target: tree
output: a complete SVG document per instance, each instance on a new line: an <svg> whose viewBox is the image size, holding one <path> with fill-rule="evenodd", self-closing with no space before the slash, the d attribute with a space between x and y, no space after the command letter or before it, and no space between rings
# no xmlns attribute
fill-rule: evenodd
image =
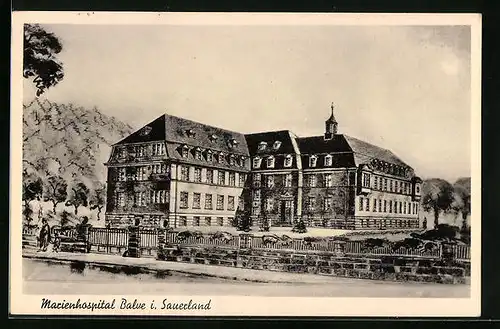
<svg viewBox="0 0 500 329"><path fill-rule="evenodd" d="M451 210L451 206L454 200L454 190L452 185L448 182L442 179L434 179L426 180L423 185L422 192L423 192L422 201L422 205L424 210L433 212L434 218L434 227L437 227L439 223L439 216L441 212L447 212Z"/></svg>
<svg viewBox="0 0 500 329"><path fill-rule="evenodd" d="M88 200L89 190L87 186L83 183L82 182L78 182L71 188L70 199L66 202L66 206L74 206L75 208L75 215L78 215L78 208L81 206L87 206L88 204Z"/></svg>
<svg viewBox="0 0 500 329"><path fill-rule="evenodd" d="M33 219L32 218L33 211L30 206L30 202L34 200L40 200L43 190L43 184L41 179L33 174L28 174L25 170L23 173L22 198L25 204L24 211L25 218L29 225Z"/></svg>
<svg viewBox="0 0 500 329"><path fill-rule="evenodd" d="M24 47L23 70L23 78L32 79L37 89L37 96L43 94L45 90L57 84L64 78L63 65L56 57L62 50L62 43L56 35L47 31L37 24L24 24Z"/></svg>
<svg viewBox="0 0 500 329"><path fill-rule="evenodd" d="M453 210L457 213L461 213L462 217L462 228L464 231L467 227L467 218L470 214L471 210L471 182L470 178L462 178L458 180L453 186L454 190L454 201L452 205Z"/></svg>
<svg viewBox="0 0 500 329"><path fill-rule="evenodd" d="M91 194L91 196L89 202L90 209L93 210L97 209L97 220L100 220L100 215L105 204L106 198L106 194L105 196L106 190L104 184L98 182L94 188Z"/></svg>
<svg viewBox="0 0 500 329"><path fill-rule="evenodd" d="M45 202L49 201L52 202L54 215L56 212L56 208L57 204L64 202L68 196L67 189L68 187L66 182L63 177L57 176L49 176L46 183L44 187L44 194L43 198Z"/></svg>

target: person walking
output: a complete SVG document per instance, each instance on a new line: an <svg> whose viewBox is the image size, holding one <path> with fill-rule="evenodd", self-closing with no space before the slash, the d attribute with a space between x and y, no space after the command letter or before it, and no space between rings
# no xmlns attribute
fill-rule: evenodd
<svg viewBox="0 0 500 329"><path fill-rule="evenodd" d="M42 219L42 226L39 235L39 251L46 251L50 241L50 227L46 219Z"/></svg>
<svg viewBox="0 0 500 329"><path fill-rule="evenodd" d="M427 220L425 216L423 221L422 225L423 223L423 228L424 230L427 229Z"/></svg>

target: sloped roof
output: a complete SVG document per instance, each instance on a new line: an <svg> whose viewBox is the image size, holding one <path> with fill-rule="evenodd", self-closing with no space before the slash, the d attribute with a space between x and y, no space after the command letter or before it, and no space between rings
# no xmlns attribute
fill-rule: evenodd
<svg viewBox="0 0 500 329"><path fill-rule="evenodd" d="M292 138L294 138L293 134L287 130L280 130L282 131L261 132L263 133L246 134L245 136L247 143L249 152L252 156L259 155L284 154L294 154L297 152L294 148ZM267 143L267 147L263 150L259 150L259 144L262 142ZM280 142L279 147L275 149L273 146L275 142Z"/></svg>
<svg viewBox="0 0 500 329"><path fill-rule="evenodd" d="M155 141L161 141L165 140L165 116L163 115L146 125L140 129L134 132L117 143L115 145L127 144L132 143L139 143ZM151 129L148 134L143 134L144 128L148 127Z"/></svg>
<svg viewBox="0 0 500 329"><path fill-rule="evenodd" d="M401 166L411 167L408 165L398 157L391 151L377 146L369 143L347 135L342 135L345 139L354 153L355 160L357 165L365 163L369 163L371 160L376 159L389 163Z"/></svg>
<svg viewBox="0 0 500 329"><path fill-rule="evenodd" d="M205 149L210 149L218 152L222 152L248 156L249 155L245 137L243 134L207 125L186 119L166 114L165 114L150 123L119 142L117 144L139 143L153 141L160 141L164 140L171 143L180 144L186 144L192 146L198 146ZM150 128L149 133L143 135L143 130ZM187 133L188 130L193 131L193 136Z"/></svg>
<svg viewBox="0 0 500 329"><path fill-rule="evenodd" d="M222 152L249 156L246 140L243 134L208 125L182 118L170 115L165 115L166 142L168 142L191 145ZM190 137L187 133L187 130L192 130L195 135ZM212 134L217 139L211 139ZM233 141L237 142L234 145Z"/></svg>

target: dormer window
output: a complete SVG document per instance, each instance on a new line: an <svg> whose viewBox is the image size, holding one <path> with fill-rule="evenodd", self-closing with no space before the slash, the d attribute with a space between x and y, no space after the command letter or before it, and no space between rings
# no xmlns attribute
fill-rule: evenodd
<svg viewBox="0 0 500 329"><path fill-rule="evenodd" d="M311 156L310 157L309 162L309 166L312 167L316 167L317 161L317 156L313 155Z"/></svg>
<svg viewBox="0 0 500 329"><path fill-rule="evenodd" d="M258 146L258 150L261 151L265 150L267 147L267 143L265 142L260 142Z"/></svg>
<svg viewBox="0 0 500 329"><path fill-rule="evenodd" d="M262 160L260 157L255 157L252 162L253 169L254 168L260 168Z"/></svg>
<svg viewBox="0 0 500 329"><path fill-rule="evenodd" d="M222 152L221 151L218 155L218 160L219 164L223 164L224 162L224 153Z"/></svg>
<svg viewBox="0 0 500 329"><path fill-rule="evenodd" d="M202 152L201 148L197 147L195 150L195 159L200 160L202 160Z"/></svg>
<svg viewBox="0 0 500 329"><path fill-rule="evenodd" d="M234 155L230 155L229 160L229 164L232 166L236 165L235 164L235 160Z"/></svg>
<svg viewBox="0 0 500 329"><path fill-rule="evenodd" d="M181 148L181 154L183 158L187 158L188 157L189 147L187 145L183 145Z"/></svg>
<svg viewBox="0 0 500 329"><path fill-rule="evenodd" d="M117 158L124 158L125 156L125 149L121 147L116 149L116 154Z"/></svg>
<svg viewBox="0 0 500 329"><path fill-rule="evenodd" d="M142 136L146 136L149 135L152 130L152 128L148 126L145 126L147 127L142 128L140 132L141 137Z"/></svg>
<svg viewBox="0 0 500 329"><path fill-rule="evenodd" d="M231 148L236 146L238 143L238 141L236 139L232 138L233 139L230 139L229 143L228 143Z"/></svg>
<svg viewBox="0 0 500 329"><path fill-rule="evenodd" d="M239 159L239 163L241 167L244 167L245 165L245 157L241 156Z"/></svg>
<svg viewBox="0 0 500 329"><path fill-rule="evenodd" d="M211 150L207 150L206 153L206 157L207 161L212 162L213 160L213 155Z"/></svg>
<svg viewBox="0 0 500 329"><path fill-rule="evenodd" d="M186 136L191 137L195 137L196 135L196 134L193 129L187 129L185 132Z"/></svg>
<svg viewBox="0 0 500 329"><path fill-rule="evenodd" d="M284 166L287 167L291 167L292 165L292 155L286 155L284 161Z"/></svg>
<svg viewBox="0 0 500 329"><path fill-rule="evenodd" d="M266 164L267 168L274 168L275 163L275 159L274 156L271 156L267 158Z"/></svg>
<svg viewBox="0 0 500 329"><path fill-rule="evenodd" d="M217 141L218 137L217 135L213 134L211 134L209 138L211 142L213 142Z"/></svg>
<svg viewBox="0 0 500 329"><path fill-rule="evenodd" d="M332 155L329 154L325 156L324 165L327 166L332 166Z"/></svg>
<svg viewBox="0 0 500 329"><path fill-rule="evenodd" d="M282 141L275 141L273 145L273 149L276 150L278 150L280 147L282 143L280 142Z"/></svg>

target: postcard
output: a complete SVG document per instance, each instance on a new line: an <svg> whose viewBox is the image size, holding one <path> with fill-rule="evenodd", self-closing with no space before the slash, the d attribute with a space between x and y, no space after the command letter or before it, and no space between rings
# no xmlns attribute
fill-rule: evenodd
<svg viewBox="0 0 500 329"><path fill-rule="evenodd" d="M481 16L477 14L376 14L13 12L12 49L10 267L10 314L15 315L55 315L247 316L333 316L464 317L480 315L481 233L481 94Z"/></svg>

